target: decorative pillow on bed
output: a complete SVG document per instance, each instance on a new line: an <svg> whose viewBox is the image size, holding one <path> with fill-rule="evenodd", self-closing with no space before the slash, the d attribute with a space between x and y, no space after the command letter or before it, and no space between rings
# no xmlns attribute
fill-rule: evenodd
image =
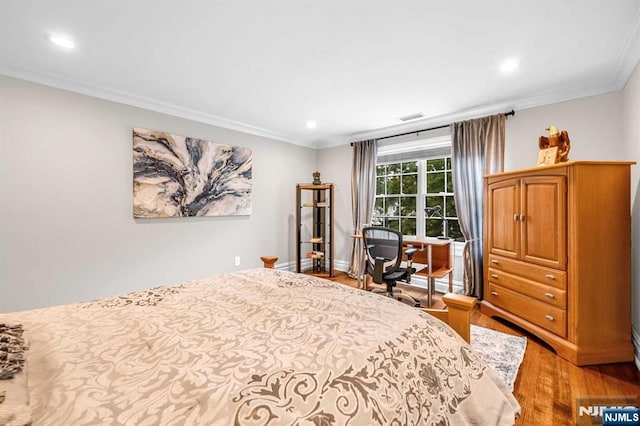
<svg viewBox="0 0 640 426"><path fill-rule="evenodd" d="M25 365L27 345L22 337L23 329L21 325L10 325L0 323L0 425L31 425L31 412Z"/></svg>

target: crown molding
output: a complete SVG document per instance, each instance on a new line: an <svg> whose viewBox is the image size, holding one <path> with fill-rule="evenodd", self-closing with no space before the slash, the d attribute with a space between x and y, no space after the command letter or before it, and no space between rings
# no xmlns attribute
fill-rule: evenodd
<svg viewBox="0 0 640 426"><path fill-rule="evenodd" d="M634 20L632 28L618 54L618 58L612 74L611 79L617 90L623 89L636 67L640 61L640 9L637 10Z"/></svg>
<svg viewBox="0 0 640 426"><path fill-rule="evenodd" d="M85 84L77 80L69 79L59 75L22 68L0 65L0 73L7 76L77 93L148 110L236 131L305 147L310 147L304 141L296 139L259 127L213 115L150 98L135 95L122 91Z"/></svg>
<svg viewBox="0 0 640 426"><path fill-rule="evenodd" d="M508 112L514 109L517 117L518 111L569 101L592 96L601 95L622 89L612 82L598 87L585 90L568 91L564 93L550 92L533 96L516 101L510 100L475 107L447 114L415 121L409 124L401 124L363 132L353 133L347 136L348 141L356 141L380 138L408 132L418 132L422 129L445 125L458 121L462 121L489 115Z"/></svg>

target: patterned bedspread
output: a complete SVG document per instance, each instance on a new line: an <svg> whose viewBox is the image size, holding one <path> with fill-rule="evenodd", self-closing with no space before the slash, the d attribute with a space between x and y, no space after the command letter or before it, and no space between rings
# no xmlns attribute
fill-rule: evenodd
<svg viewBox="0 0 640 426"><path fill-rule="evenodd" d="M147 425L412 425L513 424L520 407L504 384L448 326L429 315L394 300L313 277L270 269L255 269L96 301L0 315L0 323L23 324L23 336L28 345L25 369L11 380L0 380L0 391L6 394L5 402L0 404L0 422L11 424L9 407L19 409L37 425L93 425L98 424ZM22 404L16 402L20 397L20 381L25 384Z"/></svg>

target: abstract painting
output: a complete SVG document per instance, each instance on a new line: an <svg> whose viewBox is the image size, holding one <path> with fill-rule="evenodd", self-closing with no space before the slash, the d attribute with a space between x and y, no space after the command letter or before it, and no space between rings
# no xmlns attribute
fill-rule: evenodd
<svg viewBox="0 0 640 426"><path fill-rule="evenodd" d="M133 202L134 218L251 215L252 173L252 153L250 149L156 131L138 128L133 128Z"/></svg>

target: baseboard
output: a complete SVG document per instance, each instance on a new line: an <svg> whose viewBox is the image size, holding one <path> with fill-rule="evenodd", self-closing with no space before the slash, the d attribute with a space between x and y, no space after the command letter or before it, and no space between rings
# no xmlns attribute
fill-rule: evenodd
<svg viewBox="0 0 640 426"><path fill-rule="evenodd" d="M295 262L284 262L282 263L277 263L274 265L275 269L293 272L295 271Z"/></svg>
<svg viewBox="0 0 640 426"><path fill-rule="evenodd" d="M640 370L640 335L636 329L632 326L632 340L634 348L635 356L635 364L638 370Z"/></svg>
<svg viewBox="0 0 640 426"><path fill-rule="evenodd" d="M348 261L336 260L335 259L334 265L334 269L343 272L348 272L349 268L350 265Z"/></svg>

